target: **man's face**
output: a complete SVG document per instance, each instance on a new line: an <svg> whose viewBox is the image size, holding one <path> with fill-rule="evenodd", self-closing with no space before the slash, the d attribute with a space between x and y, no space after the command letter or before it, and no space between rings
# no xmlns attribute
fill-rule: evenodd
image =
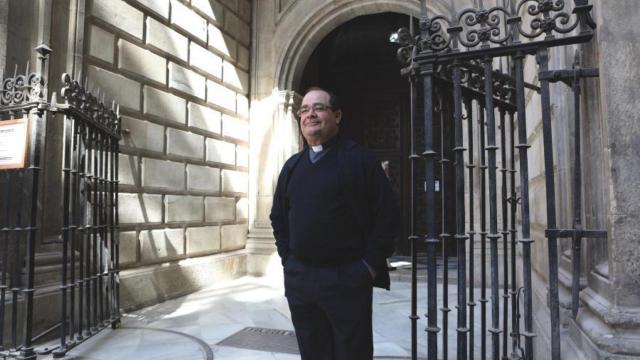
<svg viewBox="0 0 640 360"><path fill-rule="evenodd" d="M312 90L304 96L300 110L301 116L300 121L302 134L310 145L317 145L325 142L337 134L338 130L338 124L340 123L342 114L341 111L334 111L330 106L329 101L330 97L325 91L319 90Z"/></svg>

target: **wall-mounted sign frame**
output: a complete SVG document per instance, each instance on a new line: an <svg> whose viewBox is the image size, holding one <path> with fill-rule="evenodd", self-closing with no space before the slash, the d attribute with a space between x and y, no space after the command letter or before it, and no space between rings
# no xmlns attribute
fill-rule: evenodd
<svg viewBox="0 0 640 360"><path fill-rule="evenodd" d="M29 145L29 117L23 117L25 118L10 120L0 120L0 170L24 168L27 162L26 156Z"/></svg>

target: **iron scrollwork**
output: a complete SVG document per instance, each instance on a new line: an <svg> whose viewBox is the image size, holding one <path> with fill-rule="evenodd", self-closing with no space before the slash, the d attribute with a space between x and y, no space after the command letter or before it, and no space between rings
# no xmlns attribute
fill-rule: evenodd
<svg viewBox="0 0 640 360"><path fill-rule="evenodd" d="M0 98L0 106L17 106L42 100L43 89L45 85L44 79L39 73L29 72L29 65L27 65L27 71L23 74L17 74L17 67L13 77L3 79Z"/></svg>
<svg viewBox="0 0 640 360"><path fill-rule="evenodd" d="M433 53L465 51L480 50L495 46L515 45L520 43L520 36L535 41L544 34L542 41L553 39L559 34L568 34L580 26L582 33L592 33L596 25L590 14L592 7L586 0L574 0L575 6L569 11L564 0L520 0L512 10L501 6L477 9L469 8L464 9L450 19L442 15L430 17L422 16L419 25L420 33L414 37L406 28L398 30L391 41L399 43L398 58L401 63L406 64L419 52Z"/></svg>
<svg viewBox="0 0 640 360"><path fill-rule="evenodd" d="M83 86L76 80L73 80L69 74L65 73L62 77L63 86L61 91L61 95L64 100L64 105L58 107L74 110L90 118L91 122L100 126L109 131L112 135L116 135L118 131L118 126L119 112L118 108L113 101L111 107L105 105L104 101L99 100L98 96L94 95L87 90L87 85Z"/></svg>

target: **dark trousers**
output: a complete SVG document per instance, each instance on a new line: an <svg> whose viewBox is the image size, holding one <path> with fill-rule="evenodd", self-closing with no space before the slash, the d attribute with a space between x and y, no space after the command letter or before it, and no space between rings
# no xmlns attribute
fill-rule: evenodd
<svg viewBox="0 0 640 360"><path fill-rule="evenodd" d="M371 360L373 356L372 311L372 280L368 269L360 260L340 266L326 267L314 266L290 256L284 267L285 292L289 305L302 360Z"/></svg>

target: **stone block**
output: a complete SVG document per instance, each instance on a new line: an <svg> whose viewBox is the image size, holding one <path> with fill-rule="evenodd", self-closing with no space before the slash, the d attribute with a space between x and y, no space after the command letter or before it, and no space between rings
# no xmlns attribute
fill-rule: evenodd
<svg viewBox="0 0 640 360"><path fill-rule="evenodd" d="M143 20L144 16L142 12L136 9L125 2L120 0L102 0L98 1L91 1L91 14L135 37L142 39L143 31Z"/></svg>
<svg viewBox="0 0 640 360"><path fill-rule="evenodd" d="M207 80L207 100L208 102L234 112L236 111L236 93L232 90L227 88L222 85L210 80Z"/></svg>
<svg viewBox="0 0 640 360"><path fill-rule="evenodd" d="M199 135L176 129L170 128L167 131L167 154L185 157L197 160L204 160L204 136Z"/></svg>
<svg viewBox="0 0 640 360"><path fill-rule="evenodd" d="M211 24L208 27L208 35L209 33L208 45L212 47L222 54L228 57L233 58L236 56L237 44L234 40L223 34L221 29Z"/></svg>
<svg viewBox="0 0 640 360"><path fill-rule="evenodd" d="M169 14L169 0L132 0L143 6L164 18L168 20Z"/></svg>
<svg viewBox="0 0 640 360"><path fill-rule="evenodd" d="M246 244L247 234L248 233L247 226L248 225L241 224L237 225L225 225L221 227L221 250L226 251L240 249L244 248Z"/></svg>
<svg viewBox="0 0 640 360"><path fill-rule="evenodd" d="M160 195L129 193L120 193L118 196L118 211L120 224L156 223L160 223L162 220L162 196Z"/></svg>
<svg viewBox="0 0 640 360"><path fill-rule="evenodd" d="M251 34L250 30L250 26L233 13L227 12L225 16L224 22L225 24L224 29L226 33L231 34L242 44L248 46L250 43Z"/></svg>
<svg viewBox="0 0 640 360"><path fill-rule="evenodd" d="M245 22L250 23L251 21L251 1L249 0L238 0L238 11L237 11L239 15Z"/></svg>
<svg viewBox="0 0 640 360"><path fill-rule="evenodd" d="M204 206L202 197L196 196L167 195L165 198L166 212L165 222L202 222L204 218Z"/></svg>
<svg viewBox="0 0 640 360"><path fill-rule="evenodd" d="M150 122L125 116L122 116L122 129L127 131L123 135L120 141L121 146L125 148L146 150L156 152L164 152L164 127Z"/></svg>
<svg viewBox="0 0 640 360"><path fill-rule="evenodd" d="M246 147L241 146L237 146L237 151L236 158L237 166L248 167L249 165L249 149Z"/></svg>
<svg viewBox="0 0 640 360"><path fill-rule="evenodd" d="M120 265L125 265L131 263L137 262L138 242L138 237L136 231L128 231L126 232L120 232L119 237L119 261Z"/></svg>
<svg viewBox="0 0 640 360"><path fill-rule="evenodd" d="M220 0L222 4L223 4L230 9L234 11L238 10L237 9L238 4L238 0Z"/></svg>
<svg viewBox="0 0 640 360"><path fill-rule="evenodd" d="M239 92L243 94L247 94L249 89L249 77L247 72L243 71L236 67L231 63L225 61L223 64L223 82L239 90Z"/></svg>
<svg viewBox="0 0 640 360"><path fill-rule="evenodd" d="M248 175L246 172L242 172L233 170L221 170L222 184L222 193L248 193Z"/></svg>
<svg viewBox="0 0 640 360"><path fill-rule="evenodd" d="M211 76L220 79L222 78L222 58L206 49L192 42L190 45L190 57L189 61L190 65L199 69Z"/></svg>
<svg viewBox="0 0 640 360"><path fill-rule="evenodd" d="M237 51L237 58L238 66L246 70L248 70L250 66L250 53L249 49L242 46L238 46Z"/></svg>
<svg viewBox="0 0 640 360"><path fill-rule="evenodd" d="M205 221L210 222L215 222L232 221L235 219L236 207L235 209L236 203L234 198L216 197L206 197L205 200Z"/></svg>
<svg viewBox="0 0 640 360"><path fill-rule="evenodd" d="M193 7L201 12L209 18L213 23L218 24L223 24L223 6L216 0L192 0L191 3Z"/></svg>
<svg viewBox="0 0 640 360"><path fill-rule="evenodd" d="M160 229L156 230L140 231L140 253L142 261L152 261L167 258L173 258L181 256L184 254L184 229Z"/></svg>
<svg viewBox="0 0 640 360"><path fill-rule="evenodd" d="M169 64L169 87L176 90L186 93L204 100L205 96L205 77L191 70L171 62Z"/></svg>
<svg viewBox="0 0 640 360"><path fill-rule="evenodd" d="M247 198L240 198L236 203L236 219L237 221L246 220L248 219L249 211L249 203Z"/></svg>
<svg viewBox="0 0 640 360"><path fill-rule="evenodd" d="M187 229L187 242L186 246L187 250L187 255L190 255L204 253L211 253L219 251L221 246L220 243L220 226L207 226L205 227L196 227Z"/></svg>
<svg viewBox="0 0 640 360"><path fill-rule="evenodd" d="M242 118L248 119L249 115L249 101L247 97L243 95L239 94L238 94L236 99L237 105L237 111L238 115Z"/></svg>
<svg viewBox="0 0 640 360"><path fill-rule="evenodd" d="M182 35L159 22L150 17L147 18L146 37L147 44L148 44L156 48L179 58L184 61L187 61L189 50L189 45L188 38Z"/></svg>
<svg viewBox="0 0 640 360"><path fill-rule="evenodd" d="M178 191L184 190L185 186L185 179L184 164L165 160L146 158L142 158L142 182L143 186Z"/></svg>
<svg viewBox="0 0 640 360"><path fill-rule="evenodd" d="M196 261L175 262L161 266L147 267L138 271L123 272L120 279L121 299L121 307L126 311L131 311L155 304L170 299L176 298L209 287L217 285L221 282L239 278L247 274L247 254L239 253L214 255L202 257Z"/></svg>
<svg viewBox="0 0 640 360"><path fill-rule="evenodd" d="M114 59L115 41L115 36L111 33L97 26L91 25L89 29L89 55L93 56L109 63L113 63Z"/></svg>
<svg viewBox="0 0 640 360"><path fill-rule="evenodd" d="M210 193L219 193L220 189L220 170L217 168L187 164L187 189L190 191L198 191Z"/></svg>
<svg viewBox="0 0 640 360"><path fill-rule="evenodd" d="M231 143L215 139L206 139L206 161L235 165L235 149L236 145Z"/></svg>
<svg viewBox="0 0 640 360"><path fill-rule="evenodd" d="M125 40L121 39L118 42L119 55L118 64L119 68L141 75L151 80L164 84L166 80L166 60L150 51L137 46Z"/></svg>
<svg viewBox="0 0 640 360"><path fill-rule="evenodd" d="M155 88L148 86L144 86L144 113L147 114L157 116L164 119L184 125L186 122L186 100L182 98Z"/></svg>
<svg viewBox="0 0 640 360"><path fill-rule="evenodd" d="M88 66L87 75L92 88L99 88L101 93L104 94L116 101L120 105L136 111L140 110L140 83L109 71L93 66Z"/></svg>
<svg viewBox="0 0 640 360"><path fill-rule="evenodd" d="M248 141L249 137L249 123L231 116L224 114L222 117L222 132L223 136L241 140Z"/></svg>
<svg viewBox="0 0 640 360"><path fill-rule="evenodd" d="M190 102L188 105L188 125L199 129L218 134L221 134L221 113L208 107Z"/></svg>
<svg viewBox="0 0 640 360"><path fill-rule="evenodd" d="M171 0L171 23L176 25L200 40L206 42L207 40L207 21L191 9L178 0Z"/></svg>
<svg viewBox="0 0 640 360"><path fill-rule="evenodd" d="M169 87L186 93L197 97L204 100L205 98L205 77L172 62L169 62Z"/></svg>
<svg viewBox="0 0 640 360"><path fill-rule="evenodd" d="M120 185L124 185L139 186L140 182L140 171L139 160L137 156L120 153L118 156L118 177Z"/></svg>

